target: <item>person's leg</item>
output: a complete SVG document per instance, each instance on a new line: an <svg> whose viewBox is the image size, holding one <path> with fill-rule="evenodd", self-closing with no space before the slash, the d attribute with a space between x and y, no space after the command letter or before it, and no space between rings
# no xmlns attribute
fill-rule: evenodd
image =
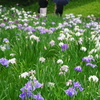
<svg viewBox="0 0 100 100"><path fill-rule="evenodd" d="M55 7L55 12L58 16L59 14L59 5L56 4Z"/></svg>
<svg viewBox="0 0 100 100"><path fill-rule="evenodd" d="M40 6L38 9L38 14L40 14Z"/></svg>
<svg viewBox="0 0 100 100"><path fill-rule="evenodd" d="M40 17L40 6L37 10L38 13L36 17L38 17L36 18Z"/></svg>
<svg viewBox="0 0 100 100"><path fill-rule="evenodd" d="M47 13L47 8L40 8L40 17L45 17Z"/></svg>
<svg viewBox="0 0 100 100"><path fill-rule="evenodd" d="M55 3L54 9L54 13L56 13L56 10L57 8Z"/></svg>
<svg viewBox="0 0 100 100"><path fill-rule="evenodd" d="M62 16L63 12L63 5L58 5L57 3L56 8L56 14Z"/></svg>
<svg viewBox="0 0 100 100"><path fill-rule="evenodd" d="M62 16L63 12L63 5L61 5L60 8L60 16Z"/></svg>

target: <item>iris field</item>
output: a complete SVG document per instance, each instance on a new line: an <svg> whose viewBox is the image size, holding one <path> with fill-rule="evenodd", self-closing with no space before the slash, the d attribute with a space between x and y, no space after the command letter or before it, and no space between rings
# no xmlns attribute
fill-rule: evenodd
<svg viewBox="0 0 100 100"><path fill-rule="evenodd" d="M55 14L50 14L45 17L38 17L35 12L30 11L26 11L23 9L15 7L9 8L4 7L0 4L0 100L20 100L24 99L25 100L100 100L100 67L100 18L97 18L93 15L88 15L87 17L83 17L80 15L75 16L73 13L67 14L63 17L56 16Z"/></svg>

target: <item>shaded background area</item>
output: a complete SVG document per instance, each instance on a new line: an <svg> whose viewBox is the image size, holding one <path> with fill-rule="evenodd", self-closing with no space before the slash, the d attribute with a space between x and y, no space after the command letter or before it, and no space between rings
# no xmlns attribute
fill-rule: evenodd
<svg viewBox="0 0 100 100"><path fill-rule="evenodd" d="M11 6L18 4L17 3L21 6L29 6L34 4L38 2L40 0L8 0L10 1L6 0L0 0L0 5L4 5ZM85 3L89 3L93 1L97 1L95 0L70 0L70 2L76 2L81 4L81 5ZM54 1L52 0L47 0L51 3ZM52 5L51 4L51 6L52 6ZM73 7L74 7L74 6L73 5Z"/></svg>
<svg viewBox="0 0 100 100"><path fill-rule="evenodd" d="M99 12L100 6L100 0L70 0L69 4L68 4L64 7L64 11L63 15L66 14L72 13L76 15L79 14L83 14L81 15L86 16L92 14L93 14L98 17L100 17L100 10ZM2 5L6 7L13 7L17 6L23 8L24 8L24 10L28 11L32 11L37 13L39 7L38 2L40 0L8 0L10 1L6 0L0 0L0 5ZM49 2L48 8L47 10L48 14L54 13L54 8L55 4L54 4L53 0L48 0Z"/></svg>
<svg viewBox="0 0 100 100"><path fill-rule="evenodd" d="M39 0L8 0L10 1L6 0L0 0L0 4L6 6L4 5L11 6L18 4L17 3L21 6L28 6L37 2Z"/></svg>

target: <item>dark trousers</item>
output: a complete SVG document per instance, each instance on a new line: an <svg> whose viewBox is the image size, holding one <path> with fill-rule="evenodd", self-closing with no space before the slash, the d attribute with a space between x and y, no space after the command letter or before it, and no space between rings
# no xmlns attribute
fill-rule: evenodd
<svg viewBox="0 0 100 100"><path fill-rule="evenodd" d="M54 12L58 15L62 16L63 12L63 5L58 5L57 3L56 8L56 12Z"/></svg>
<svg viewBox="0 0 100 100"><path fill-rule="evenodd" d="M40 6L38 9L38 13L40 13Z"/></svg>

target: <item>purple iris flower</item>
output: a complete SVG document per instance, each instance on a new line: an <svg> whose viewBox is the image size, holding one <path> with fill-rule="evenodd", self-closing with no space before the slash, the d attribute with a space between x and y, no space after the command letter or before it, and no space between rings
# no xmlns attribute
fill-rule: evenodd
<svg viewBox="0 0 100 100"><path fill-rule="evenodd" d="M20 98L25 99L29 97L35 98L37 100L44 100L42 96L41 98L41 95L37 94L39 95L33 95L33 93L32 92L36 89L41 87L43 85L40 83L35 79L34 81L28 81L25 85L25 86L20 89L22 92L23 93L19 95Z"/></svg>
<svg viewBox="0 0 100 100"><path fill-rule="evenodd" d="M17 20L13 22L18 23L20 22Z"/></svg>
<svg viewBox="0 0 100 100"><path fill-rule="evenodd" d="M9 41L6 37L5 39L4 37L3 42L9 42Z"/></svg>
<svg viewBox="0 0 100 100"><path fill-rule="evenodd" d="M74 88L77 88L81 90L79 91L83 91L83 88L82 88L80 83L78 82L74 82Z"/></svg>
<svg viewBox="0 0 100 100"><path fill-rule="evenodd" d="M28 26L23 30L27 31L31 31L32 30L32 26Z"/></svg>
<svg viewBox="0 0 100 100"><path fill-rule="evenodd" d="M86 61L88 63L92 61L94 61L96 60L91 57L84 57L83 56L82 61Z"/></svg>
<svg viewBox="0 0 100 100"><path fill-rule="evenodd" d="M88 66L89 65L93 68L97 67L97 65L95 64L89 63L85 64Z"/></svg>
<svg viewBox="0 0 100 100"><path fill-rule="evenodd" d="M100 18L97 19L100 20Z"/></svg>
<svg viewBox="0 0 100 100"><path fill-rule="evenodd" d="M62 47L62 51L66 51L64 50L68 49L68 45L67 44L63 44Z"/></svg>
<svg viewBox="0 0 100 100"><path fill-rule="evenodd" d="M7 19L4 19L4 21L7 21Z"/></svg>
<svg viewBox="0 0 100 100"><path fill-rule="evenodd" d="M32 83L33 82L29 81L25 84L25 86L20 89L22 92L27 91L32 91L33 87L32 89Z"/></svg>
<svg viewBox="0 0 100 100"><path fill-rule="evenodd" d="M13 16L14 16L14 14L10 15Z"/></svg>
<svg viewBox="0 0 100 100"><path fill-rule="evenodd" d="M68 88L69 89L65 90L65 93L71 97L77 94L79 92L75 90L78 89L81 91L85 90L82 88L80 83L78 82L74 82L73 86Z"/></svg>
<svg viewBox="0 0 100 100"><path fill-rule="evenodd" d="M66 25L69 27L72 27L72 25L70 24Z"/></svg>
<svg viewBox="0 0 100 100"><path fill-rule="evenodd" d="M6 65L7 68L9 64L9 60L5 59L6 58L2 58L1 57L0 62L2 65Z"/></svg>
<svg viewBox="0 0 100 100"><path fill-rule="evenodd" d="M43 85L36 80L34 80L33 86L34 84L33 90L36 90L34 89L39 88L43 86Z"/></svg>
<svg viewBox="0 0 100 100"><path fill-rule="evenodd" d="M52 22L52 25L57 24L54 22Z"/></svg>
<svg viewBox="0 0 100 100"><path fill-rule="evenodd" d="M33 95L34 94L30 91L23 91L25 92L21 92L23 93L18 96L22 99L27 99L27 97L32 97Z"/></svg>
<svg viewBox="0 0 100 100"><path fill-rule="evenodd" d="M46 21L46 19L43 20Z"/></svg>
<svg viewBox="0 0 100 100"><path fill-rule="evenodd" d="M22 24L18 24L18 28L21 29L22 29L23 24L22 26Z"/></svg>
<svg viewBox="0 0 100 100"><path fill-rule="evenodd" d="M49 28L53 31L57 30L53 27Z"/></svg>
<svg viewBox="0 0 100 100"><path fill-rule="evenodd" d="M37 30L33 29L32 32L35 32Z"/></svg>
<svg viewBox="0 0 100 100"><path fill-rule="evenodd" d="M37 100L44 100L44 98L39 94L35 95L32 97Z"/></svg>
<svg viewBox="0 0 100 100"><path fill-rule="evenodd" d="M41 29L40 32L40 34L43 34L47 32L47 30Z"/></svg>
<svg viewBox="0 0 100 100"><path fill-rule="evenodd" d="M77 94L79 92L74 89L76 88L70 87L66 90L65 89L65 93L71 97Z"/></svg>
<svg viewBox="0 0 100 100"><path fill-rule="evenodd" d="M40 83L36 80L32 81L28 81L25 85L25 86L20 89L22 92L26 90L29 91L33 91L38 88L42 87L42 84Z"/></svg>
<svg viewBox="0 0 100 100"><path fill-rule="evenodd" d="M13 21L9 21L8 24L13 24L14 22Z"/></svg>
<svg viewBox="0 0 100 100"><path fill-rule="evenodd" d="M27 96L27 92L26 91L21 94L18 96L22 99L25 99Z"/></svg>
<svg viewBox="0 0 100 100"><path fill-rule="evenodd" d="M5 27L5 23L1 23L0 26L1 27Z"/></svg>
<svg viewBox="0 0 100 100"><path fill-rule="evenodd" d="M80 66L76 66L75 68L74 66L74 70L82 72L82 68Z"/></svg>

